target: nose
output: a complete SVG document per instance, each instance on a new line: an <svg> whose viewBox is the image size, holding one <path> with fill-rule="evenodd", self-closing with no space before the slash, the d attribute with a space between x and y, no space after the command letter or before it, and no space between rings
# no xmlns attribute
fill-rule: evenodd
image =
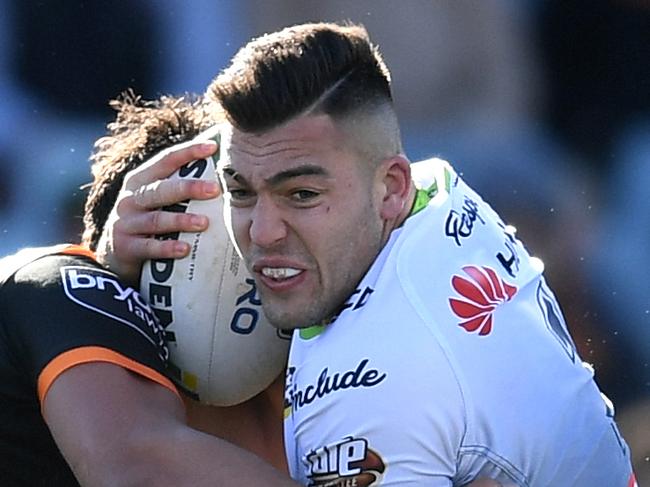
<svg viewBox="0 0 650 487"><path fill-rule="evenodd" d="M251 243L263 248L271 247L284 239L287 234L287 228L280 209L276 205L271 198L259 197L250 215L250 223L249 232Z"/></svg>

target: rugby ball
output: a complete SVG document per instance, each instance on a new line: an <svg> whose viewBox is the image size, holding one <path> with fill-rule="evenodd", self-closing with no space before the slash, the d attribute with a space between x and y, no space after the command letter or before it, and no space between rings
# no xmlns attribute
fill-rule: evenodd
<svg viewBox="0 0 650 487"><path fill-rule="evenodd" d="M225 224L223 197L205 201L189 200L163 209L170 211L204 214L210 218L209 228L205 232L164 235L159 238L178 239L191 243L190 255L182 259L162 259L146 261L143 266L140 283L141 293L155 312L164 328L170 359L170 375L179 387L199 402L219 406L227 406L241 403L265 389L285 368L290 340L288 335L269 324L264 316L254 280L247 271L231 240ZM181 168L170 178L216 180L216 164L218 156L192 161ZM217 128L197 136L218 140Z"/></svg>

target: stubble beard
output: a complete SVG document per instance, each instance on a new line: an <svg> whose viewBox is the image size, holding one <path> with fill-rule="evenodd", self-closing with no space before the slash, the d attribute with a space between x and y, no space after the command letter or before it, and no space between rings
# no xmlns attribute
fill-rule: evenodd
<svg viewBox="0 0 650 487"><path fill-rule="evenodd" d="M354 293L380 249L379 245L375 248L370 249L370 257L366 267L347 268L348 273L331 285L329 291L322 286L316 289L311 299L307 299L303 306L293 304L269 291L264 292L259 282L257 286L260 291L263 313L271 325L280 329L288 329L305 328L315 325L322 325L330 323L341 311L346 303ZM335 271L340 271L336 267L332 266Z"/></svg>
<svg viewBox="0 0 650 487"><path fill-rule="evenodd" d="M306 328L311 326L325 323L333 316L336 310L340 308L342 302L338 299L323 300L322 290L319 290L320 296L315 296L309 300L304 306L292 305L280 297L275 296L268 292L261 292L262 309L269 323L276 328L283 329L287 329ZM346 298L352 293L350 292L343 297Z"/></svg>
<svg viewBox="0 0 650 487"><path fill-rule="evenodd" d="M370 204L365 212L361 212L354 221L348 224L349 234L356 235L356 239L348 241L339 253L333 256L326 265L331 275L329 284L324 282L322 274L318 275L319 286L313 291L314 295L307 299L303 307L298 309L284 298L274 295L270 291L264 292L262 285L258 282L264 314L272 326L281 329L293 329L328 324L336 318L357 288L383 247L383 227L379 222L370 224L376 217L377 212ZM314 265L322 271L322 266ZM341 233L347 233L342 228ZM339 274L345 272L345 277Z"/></svg>

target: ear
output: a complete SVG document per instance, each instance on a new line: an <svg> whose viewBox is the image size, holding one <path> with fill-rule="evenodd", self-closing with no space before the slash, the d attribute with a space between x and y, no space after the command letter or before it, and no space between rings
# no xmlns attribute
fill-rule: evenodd
<svg viewBox="0 0 650 487"><path fill-rule="evenodd" d="M377 173L379 185L382 195L382 199L380 203L380 214L383 220L393 220L398 219L410 210L410 204L412 197L412 186L410 162L402 155L396 155L382 162Z"/></svg>

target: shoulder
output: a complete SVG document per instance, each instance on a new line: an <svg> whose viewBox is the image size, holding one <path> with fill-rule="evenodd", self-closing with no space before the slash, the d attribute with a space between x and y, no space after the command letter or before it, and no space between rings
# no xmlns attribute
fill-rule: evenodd
<svg viewBox="0 0 650 487"><path fill-rule="evenodd" d="M158 343L160 330L153 312L136 291L122 282L115 274L105 269L95 261L91 252L75 246L57 246L49 248L27 249L0 262L6 278L0 289L0 306L3 324L11 323L12 334L20 332L31 340L38 335L38 330L48 327L52 333L75 334L75 336L102 333L109 337L116 337L116 328L126 328L145 336L150 341Z"/></svg>
<svg viewBox="0 0 650 487"><path fill-rule="evenodd" d="M94 268L102 268L94 259L94 255L90 250L76 245L63 244L54 246L25 248L14 254L0 259L0 286L6 283L31 282L48 282L59 277L61 267L67 264L76 264Z"/></svg>
<svg viewBox="0 0 650 487"><path fill-rule="evenodd" d="M541 262L531 257L524 245L516 236L516 229L504 221L479 194L469 187L447 162L437 159L414 164L414 179L421 189L429 185L429 199L427 204L407 219L403 228L396 258L399 279L404 283L408 284L429 295L438 291L445 295L454 290L452 282L457 275L466 276L465 267L483 269L493 281L499 281L520 287L537 278L543 269Z"/></svg>
<svg viewBox="0 0 650 487"><path fill-rule="evenodd" d="M405 297L424 325L437 340L455 370L471 370L487 360L498 360L501 352L501 340L494 340L495 328L504 325L503 311L512 307L512 302L528 302L535 297L520 290L536 288L543 270L543 264L530 256L524 246L516 237L513 228L507 225L491 207L457 175L447 163L440 161L431 166L445 177L436 177L438 191L425 207L407 219L397 244L394 259L397 279Z"/></svg>
<svg viewBox="0 0 650 487"><path fill-rule="evenodd" d="M0 338L9 350L21 350L13 356L20 369L33 374L33 379L47 377L45 391L57 376L72 365L89 362L111 362L147 377L162 377L168 353L164 340L164 330L151 309L136 290L121 282L115 274L106 270L94 260L92 254L77 247L58 247L45 249L30 249L4 262L3 269L10 273L0 291Z"/></svg>

